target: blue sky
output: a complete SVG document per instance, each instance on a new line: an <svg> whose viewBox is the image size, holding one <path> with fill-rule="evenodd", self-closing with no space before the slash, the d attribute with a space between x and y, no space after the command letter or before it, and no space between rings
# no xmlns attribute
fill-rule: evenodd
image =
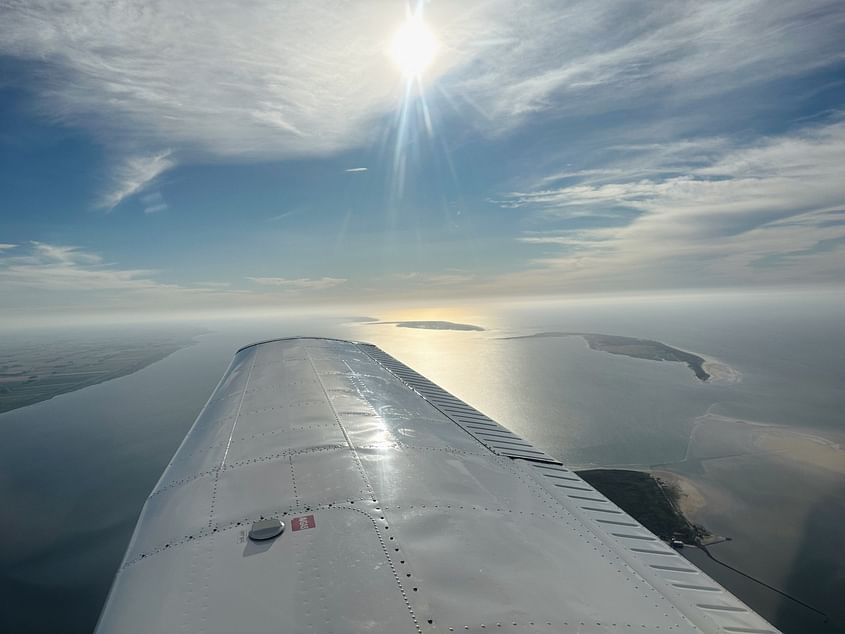
<svg viewBox="0 0 845 634"><path fill-rule="evenodd" d="M496 1L429 2L424 17L439 44L434 62L411 90L386 51L407 10L403 2L256 2L240 7L224 2L93 1L85 3L9 1L0 6L0 282L3 319L21 320L34 313L180 311L392 300L777 287L827 286L842 283L845 261L845 6L835 1L628 2Z"/></svg>

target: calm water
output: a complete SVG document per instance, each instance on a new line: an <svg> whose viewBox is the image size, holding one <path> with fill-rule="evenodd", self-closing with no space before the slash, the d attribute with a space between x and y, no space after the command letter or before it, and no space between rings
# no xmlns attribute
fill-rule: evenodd
<svg viewBox="0 0 845 634"><path fill-rule="evenodd" d="M381 319L442 319L485 326L486 332L420 330L356 323L341 317L195 324L212 332L196 337L196 343L132 375L1 415L0 476L0 632L91 632L142 503L239 346L259 339L302 334L340 337L371 341L552 454L574 465L666 465L684 475L716 484L731 495L704 508L700 518L716 531L736 538L714 552L842 619L838 596L845 596L842 525L845 520L845 482L837 465L796 464L779 454L704 463L684 462L697 418L709 411L725 418L784 425L793 430L838 442L845 432L845 302L840 295L824 295L687 298L448 307L438 311L358 309ZM701 383L685 365L627 358L590 350L580 338L508 340L503 337L553 330L583 331L651 338L725 362L743 374L741 383ZM837 631L845 621L823 628L770 593L707 568L787 631ZM837 462L842 452L824 454Z"/></svg>

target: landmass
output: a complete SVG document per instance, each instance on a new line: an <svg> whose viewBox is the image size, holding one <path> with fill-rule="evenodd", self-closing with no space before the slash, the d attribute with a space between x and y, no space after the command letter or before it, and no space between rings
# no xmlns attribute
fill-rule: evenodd
<svg viewBox="0 0 845 634"><path fill-rule="evenodd" d="M10 411L93 385L134 373L182 348L192 344L197 331L189 334L140 333L115 333L77 337L70 339L46 335L33 340L4 341L0 349L0 413Z"/></svg>
<svg viewBox="0 0 845 634"><path fill-rule="evenodd" d="M578 471L578 475L657 536L666 541L679 540L688 545L699 545L707 541L712 536L705 528L690 521L680 509L680 490L670 483L647 472L621 469L593 469Z"/></svg>
<svg viewBox="0 0 845 634"><path fill-rule="evenodd" d="M432 330L476 331L485 331L485 328L476 325L457 323L446 321L379 321L372 324L375 325L387 325L391 324L401 328L427 329Z"/></svg>
<svg viewBox="0 0 845 634"><path fill-rule="evenodd" d="M543 332L526 336L508 337L507 339L541 338L552 337L581 337L586 341L590 349L640 359L659 361L681 362L686 364L700 381L705 382L712 377L705 367L711 363L698 355L675 348L658 341L621 336L593 333L565 332ZM723 364L716 364L721 368Z"/></svg>

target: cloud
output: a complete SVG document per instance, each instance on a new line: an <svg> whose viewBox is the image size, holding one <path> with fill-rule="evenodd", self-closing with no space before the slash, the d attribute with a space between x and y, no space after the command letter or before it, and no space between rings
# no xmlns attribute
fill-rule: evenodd
<svg viewBox="0 0 845 634"><path fill-rule="evenodd" d="M441 273L425 273L417 272L397 273L390 276L394 279L403 282L412 282L416 285L423 286L458 286L466 284L476 279L476 275L458 270L447 270Z"/></svg>
<svg viewBox="0 0 845 634"><path fill-rule="evenodd" d="M329 0L289 3L258 0L247 9L219 0L187 0L177 3L152 3L141 0L75 2L10 0L0 7L0 54L36 63L40 72L27 74L41 111L57 121L88 128L127 160L102 205L112 207L177 162L185 161L278 159L326 155L373 142L401 95L401 82L386 53L391 36L404 17L404 3L364 2L338 4ZM837 0L775 1L741 0L646 2L527 0L520 4L518 19L508 0L469 0L427 5L426 17L441 44L439 57L426 76L474 122L495 133L520 124L526 116L536 112L593 113L645 100L687 100L842 62L841 42L845 13Z"/></svg>
<svg viewBox="0 0 845 634"><path fill-rule="evenodd" d="M281 213L267 218L268 221L272 222L276 222L295 215L302 211L297 209L298 210L292 210Z"/></svg>
<svg viewBox="0 0 845 634"><path fill-rule="evenodd" d="M231 287L231 283L227 282L204 281L202 282L197 282L196 285L201 287L214 288L227 288Z"/></svg>
<svg viewBox="0 0 845 634"><path fill-rule="evenodd" d="M206 282L195 285L188 285L162 282L156 279L160 272L149 269L122 268L105 260L99 255L76 246L58 245L40 242L31 242L17 247L12 254L0 249L0 293L11 299L14 304L17 297L32 298L36 292L43 298L49 298L90 307L105 298L126 302L135 297L147 301L154 299L166 301L211 293L216 289L227 287L228 283ZM243 293L233 289L226 294Z"/></svg>
<svg viewBox="0 0 845 634"><path fill-rule="evenodd" d="M19 289L23 288L53 291L141 290L172 288L177 286L162 284L151 279L153 271L142 269L120 269L104 262L100 256L85 251L77 247L33 242L16 250L22 252L11 255L0 255L0 289Z"/></svg>
<svg viewBox="0 0 845 634"><path fill-rule="evenodd" d="M612 240L618 234L618 229L614 228L601 229L575 230L553 232L528 232L517 239L521 242L538 245L554 245L560 247L567 247L572 250L595 249L599 247L600 243Z"/></svg>
<svg viewBox="0 0 845 634"><path fill-rule="evenodd" d="M154 214L168 209L169 208L167 204L164 200L161 192L156 190L140 195L140 199L143 204L145 214Z"/></svg>
<svg viewBox="0 0 845 634"><path fill-rule="evenodd" d="M367 118L390 106L399 82L385 55L386 41L404 16L404 7L356 3L339 6L332 2L283 3L258 0L248 10L217 0L153 4L143 1L72 3L46 0L38 3L9 1L0 10L0 53L41 63L45 70L38 85L44 110L66 122L88 126L104 138L134 146L179 148L181 155L225 157L272 158L327 154L367 139Z"/></svg>
<svg viewBox="0 0 845 634"><path fill-rule="evenodd" d="M159 203L144 208L144 214L152 214L160 212L168 209L168 205L164 203Z"/></svg>
<svg viewBox="0 0 845 634"><path fill-rule="evenodd" d="M354 168L351 168L343 170L348 173L354 173L367 172L369 168L365 167L358 167Z"/></svg>
<svg viewBox="0 0 845 634"><path fill-rule="evenodd" d="M517 13L507 0L466 0L459 3L427 3L426 16L441 45L441 53L427 76L431 108L453 106L449 114L493 136L542 117L560 134L548 140L583 158L598 145L575 147L578 128L601 134L586 117L611 113L614 146L595 151L608 160L555 165L540 151L530 165L543 176L504 187L515 190L497 201L527 219L520 249L534 252L531 270L512 274L513 283L557 288L595 283L625 285L635 276L649 284L676 284L693 279L784 279L815 270L826 280L841 272L840 217L842 194L835 168L843 164L838 126L822 126L741 146L695 101L720 96L734 110L762 107L744 91L775 80L834 68L844 60L845 7L837 0L732 0L656 2L524 0ZM167 203L154 187L164 173L183 163L252 161L320 157L383 144L386 120L395 118L402 82L384 53L393 31L404 16L404 3L312 1L288 3L254 0L247 9L219 0L152 3L141 0L69 2L62 0L9 0L0 4L0 56L17 60L26 72L16 74L40 113L54 122L88 129L114 159L113 174L98 204L109 209L136 195L148 214L163 210ZM62 266L43 252L18 253L21 247L0 253L41 258L42 279L58 280L61 266L82 280L125 278L125 284L158 284L155 272L81 260L90 255L78 248ZM678 113L692 113L714 136L633 144L618 126L618 113L637 109L628 128L647 129L639 138L665 138L640 125L666 113L668 130ZM325 288L340 278L255 278L250 281L266 290ZM466 273L449 271L409 278L435 287L478 282ZM810 100L802 84L781 98ZM767 115L758 125L769 125L777 111L766 101ZM532 128L528 144L536 142L539 125Z"/></svg>
<svg viewBox="0 0 845 634"><path fill-rule="evenodd" d="M175 165L170 150L147 156L134 156L126 158L113 174L111 186L101 200L100 207L111 210L126 198L142 191L147 187L161 174ZM144 209L146 213L154 213L146 210L161 205L160 203ZM167 207L166 206L154 210L159 211Z"/></svg>
<svg viewBox="0 0 845 634"><path fill-rule="evenodd" d="M677 166L685 174L642 177L641 160L633 160L626 177L625 162L633 159L628 154L598 183L583 182L532 192L513 192L510 206L539 213L546 223L563 225L558 228L527 232L518 239L546 251L535 260L534 270L510 276L511 282L578 288L599 285L619 288L629 284L678 287L699 284L796 283L810 279L820 283L838 283L845 273L845 182L841 177L841 167L845 162L845 121L836 121L787 135L765 139L747 147L724 148L705 165ZM594 214L596 221L573 228L568 211L572 206ZM599 222L609 208L623 210L613 223ZM704 138L701 146L712 149L716 144Z"/></svg>
<svg viewBox="0 0 845 634"><path fill-rule="evenodd" d="M298 279L275 277L247 277L247 279L261 286L267 286L278 287L285 290L323 290L336 287L346 283L348 279L330 277L312 278L296 278Z"/></svg>
<svg viewBox="0 0 845 634"><path fill-rule="evenodd" d="M204 281L192 284L161 281L162 273L154 270L122 267L80 247L30 241L12 250L0 250L0 294L4 299L0 313L0 323L24 325L37 321L67 323L71 315L124 313L134 319L147 313L172 314L178 310L191 314L200 309L206 315L215 310L241 310L245 307L278 307L278 296L229 287L227 282Z"/></svg>
<svg viewBox="0 0 845 634"><path fill-rule="evenodd" d="M29 323L30 318L59 321L70 314L111 313L130 313L132 317L148 313L173 314L178 310L190 315L200 309L206 316L210 311L227 310L248 311L255 310L279 310L281 297L288 297L287 293L327 290L344 284L347 280L328 277L311 279L249 278L262 288L256 290L234 287L230 282L220 281L175 282L163 281L164 272L148 269L123 267L81 247L30 241L10 249L0 249L0 294L4 299L0 313L0 323ZM315 302L330 300L322 294L316 293ZM285 301L284 308L291 308L291 302Z"/></svg>
<svg viewBox="0 0 845 634"><path fill-rule="evenodd" d="M11 291L25 288L52 291L146 290L164 287L150 278L152 271L141 269L119 269L105 263L99 256L82 250L77 247L52 245L39 242L21 246L14 255L0 255L0 289Z"/></svg>
<svg viewBox="0 0 845 634"><path fill-rule="evenodd" d="M670 4L642 2L569 2L565 6L553 1L521 3L519 21L508 10L500 13L501 22L485 25L489 36L476 39L484 52L473 61L473 78L464 77L463 87L490 119L515 118L550 110L566 113L593 113L659 98L664 103L674 100L687 101L841 62L844 54L839 43L845 12L835 1L825 0L801 3L737 0L706 2L683 1Z"/></svg>
<svg viewBox="0 0 845 634"><path fill-rule="evenodd" d="M299 210L290 210L292 211L287 211L267 218L268 221L272 222L276 222L292 216L299 212Z"/></svg>

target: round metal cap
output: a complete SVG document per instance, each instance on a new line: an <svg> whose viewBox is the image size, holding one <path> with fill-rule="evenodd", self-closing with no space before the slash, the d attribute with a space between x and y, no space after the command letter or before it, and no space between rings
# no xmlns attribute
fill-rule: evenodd
<svg viewBox="0 0 845 634"><path fill-rule="evenodd" d="M254 541L263 541L275 538L281 534L284 530L285 526L283 522L275 518L271 518L258 521L253 523L248 535L249 538Z"/></svg>

